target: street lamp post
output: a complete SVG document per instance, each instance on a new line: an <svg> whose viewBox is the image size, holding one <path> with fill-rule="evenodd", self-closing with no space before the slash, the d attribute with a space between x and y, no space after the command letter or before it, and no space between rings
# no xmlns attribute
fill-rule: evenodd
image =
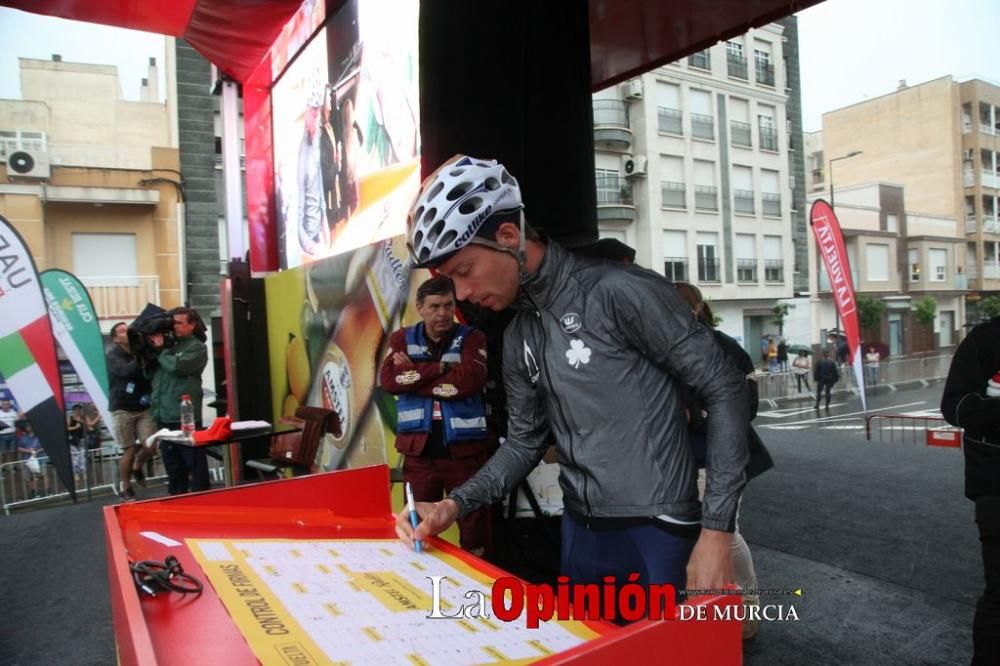
<svg viewBox="0 0 1000 666"><path fill-rule="evenodd" d="M854 157L863 153L862 150L851 151L846 154L829 160L830 203L831 210L836 214L835 207L833 168L834 162ZM837 332L836 346L839 342L840 333L839 328L839 310L837 309L836 302L834 302L835 322L835 329ZM837 348L835 345L834 352L836 358ZM843 243L842 231L841 233L841 239Z"/></svg>

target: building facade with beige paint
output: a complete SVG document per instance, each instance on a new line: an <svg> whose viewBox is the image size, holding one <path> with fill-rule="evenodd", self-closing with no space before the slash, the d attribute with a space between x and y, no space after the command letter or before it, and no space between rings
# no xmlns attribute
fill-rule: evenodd
<svg viewBox="0 0 1000 666"><path fill-rule="evenodd" d="M56 55L52 60L20 59L21 100L0 100L0 211L26 240L40 270L57 267L75 273L89 289L105 330L115 321L132 319L148 301L169 308L183 303L183 191L179 169L179 154L167 104L159 101L157 64L151 59L139 102L124 100L116 67L66 62Z"/></svg>
<svg viewBox="0 0 1000 666"><path fill-rule="evenodd" d="M823 132L806 136L809 198L833 198L844 231L859 292L876 295L888 306L880 333L888 347L906 353L957 344L969 319L975 319L975 300L1000 289L1000 231L997 227L1000 162L1000 88L977 79L959 82L948 76L909 87L903 80L895 92L823 114ZM834 327L833 307L824 270L817 264L814 242L809 243L814 315L820 329ZM928 295L936 300L938 315L932 335L916 324L911 306Z"/></svg>

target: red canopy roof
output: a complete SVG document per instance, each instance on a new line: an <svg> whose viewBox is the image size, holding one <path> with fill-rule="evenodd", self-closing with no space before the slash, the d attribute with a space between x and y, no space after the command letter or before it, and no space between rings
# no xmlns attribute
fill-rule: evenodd
<svg viewBox="0 0 1000 666"><path fill-rule="evenodd" d="M817 3L822 0L714 0L710 3L685 0L589 0L593 89L600 89L611 83L671 61L725 39ZM237 80L245 81L264 57L283 27L302 4L302 0L0 0L0 4L30 12L181 37L222 70Z"/></svg>

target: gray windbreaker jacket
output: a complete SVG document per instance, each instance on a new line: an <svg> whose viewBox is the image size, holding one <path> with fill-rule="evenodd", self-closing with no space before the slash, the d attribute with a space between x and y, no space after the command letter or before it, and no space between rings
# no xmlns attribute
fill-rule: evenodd
<svg viewBox="0 0 1000 666"><path fill-rule="evenodd" d="M583 517L648 517L662 515L681 521L700 521L705 528L733 532L739 496L746 481L748 416L745 376L729 362L709 330L696 322L671 283L654 272L634 266L607 263L571 255L555 243L549 244L537 274L522 276L517 315L505 331L503 367L509 414L508 440L473 478L449 494L464 514L502 498L536 466L553 438L557 446L565 508ZM680 382L692 386L707 410L707 486L702 507L697 500L697 470L687 438L687 419L679 398Z"/></svg>

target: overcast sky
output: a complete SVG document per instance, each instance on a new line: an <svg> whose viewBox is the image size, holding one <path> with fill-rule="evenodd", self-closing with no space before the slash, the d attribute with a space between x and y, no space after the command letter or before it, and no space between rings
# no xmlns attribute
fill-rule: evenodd
<svg viewBox="0 0 1000 666"><path fill-rule="evenodd" d="M997 34L1000 29L1000 0L828 0L799 13L800 64L802 76L803 124L805 132L821 129L822 113L891 92L905 79L911 85L950 74L958 78L974 75L997 83L1000 78L1000 60L997 56Z"/></svg>
<svg viewBox="0 0 1000 666"><path fill-rule="evenodd" d="M21 94L18 58L51 59L52 54L60 54L65 61L118 66L123 99L139 101L141 80L147 76L149 57L155 57L160 68L160 97L163 102L165 91L163 62L165 38L159 35L38 15L7 8L0 8L0 42L4 47L0 52L0 99L21 99Z"/></svg>
<svg viewBox="0 0 1000 666"><path fill-rule="evenodd" d="M902 78L911 85L949 74L959 77L974 75L996 82L1000 80L997 31L1000 26L1000 0L828 0L799 13L799 23L804 129L809 132L821 128L821 113L894 91ZM20 98L17 57L50 59L52 53L62 54L63 60L118 65L124 99L137 100L149 56L163 62L164 37L157 35L39 16L0 7L0 42L5 46L0 55L0 98ZM165 91L161 70L161 99Z"/></svg>

